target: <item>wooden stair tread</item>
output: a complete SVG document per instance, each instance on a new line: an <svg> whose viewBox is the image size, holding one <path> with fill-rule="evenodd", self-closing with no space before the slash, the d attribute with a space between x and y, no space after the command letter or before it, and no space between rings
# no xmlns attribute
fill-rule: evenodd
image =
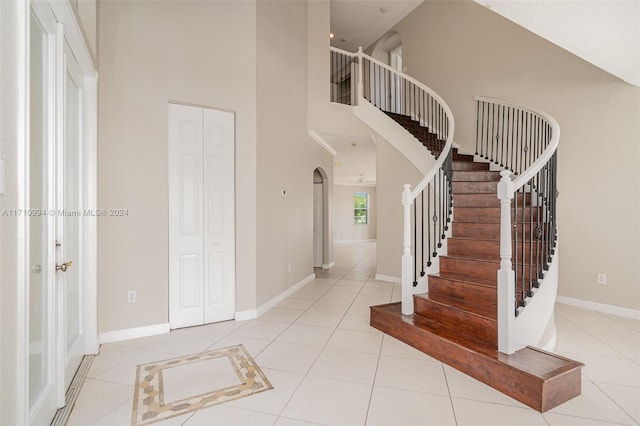
<svg viewBox="0 0 640 426"><path fill-rule="evenodd" d="M421 351L541 412L547 411L580 394L581 382L581 368L584 364L536 348L528 347L509 355L498 352L496 348L481 342L454 329L417 315L402 315L400 302L371 307L370 325L412 346Z"/></svg>
<svg viewBox="0 0 640 426"><path fill-rule="evenodd" d="M496 282L489 280L485 280L481 278L469 277L469 276L438 272L438 273L429 274L429 277L435 277L452 281L462 282L464 283L487 287L496 288Z"/></svg>
<svg viewBox="0 0 640 426"><path fill-rule="evenodd" d="M480 304L451 297L436 294L426 293L414 295L414 298L418 298L423 299L461 311L481 317L495 322L497 319L497 310L493 307L484 304Z"/></svg>

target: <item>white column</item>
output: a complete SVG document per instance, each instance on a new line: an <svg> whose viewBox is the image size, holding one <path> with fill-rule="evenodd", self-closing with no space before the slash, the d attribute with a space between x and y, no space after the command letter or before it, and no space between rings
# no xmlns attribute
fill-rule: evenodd
<svg viewBox="0 0 640 426"><path fill-rule="evenodd" d="M509 354L514 352L511 345L510 333L514 330L512 326L515 320L515 282L511 259L512 255L512 246L511 201L514 196L514 186L510 176L512 172L505 170L500 173L502 177L498 185L498 196L501 208L500 225L500 267L497 278L498 282L498 351Z"/></svg>
<svg viewBox="0 0 640 426"><path fill-rule="evenodd" d="M409 184L405 184L402 196L402 200L404 208L403 248L402 265L402 314L411 316L414 312L413 295L413 284L412 280L413 268L413 257L411 253L411 214L410 210L413 200Z"/></svg>

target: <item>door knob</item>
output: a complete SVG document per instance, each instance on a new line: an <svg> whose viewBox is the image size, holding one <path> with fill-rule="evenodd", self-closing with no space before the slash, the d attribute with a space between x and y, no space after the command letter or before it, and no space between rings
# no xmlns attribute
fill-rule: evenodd
<svg viewBox="0 0 640 426"><path fill-rule="evenodd" d="M60 265L56 264L56 271L59 271L66 272L68 268L72 266L73 261L69 261L65 263L63 263Z"/></svg>

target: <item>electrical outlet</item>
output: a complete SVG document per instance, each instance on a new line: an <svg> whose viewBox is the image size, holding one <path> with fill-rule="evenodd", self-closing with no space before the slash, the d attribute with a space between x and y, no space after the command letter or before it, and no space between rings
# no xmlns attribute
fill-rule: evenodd
<svg viewBox="0 0 640 426"><path fill-rule="evenodd" d="M607 283L607 278L606 274L600 273L598 273L597 276L597 283L601 285L606 285Z"/></svg>
<svg viewBox="0 0 640 426"><path fill-rule="evenodd" d="M136 291L129 291L127 297L128 297L128 301L129 303L133 303L136 302Z"/></svg>

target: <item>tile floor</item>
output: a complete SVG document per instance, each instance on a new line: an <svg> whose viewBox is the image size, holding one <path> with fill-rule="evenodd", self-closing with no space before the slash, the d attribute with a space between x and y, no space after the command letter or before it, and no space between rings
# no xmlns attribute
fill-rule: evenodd
<svg viewBox="0 0 640 426"><path fill-rule="evenodd" d="M640 425L640 322L559 304L555 307L559 353L584 362L582 395L544 414L539 413L461 373L368 326L369 305L400 300L400 286L374 280L375 243L335 245L336 266L330 271L319 271L316 279L255 321L227 322L179 330L163 335L103 345L91 368L68 424L73 425L130 425L137 365L194 353L242 344L272 384L274 389L155 423L159 425L556 425Z"/></svg>

